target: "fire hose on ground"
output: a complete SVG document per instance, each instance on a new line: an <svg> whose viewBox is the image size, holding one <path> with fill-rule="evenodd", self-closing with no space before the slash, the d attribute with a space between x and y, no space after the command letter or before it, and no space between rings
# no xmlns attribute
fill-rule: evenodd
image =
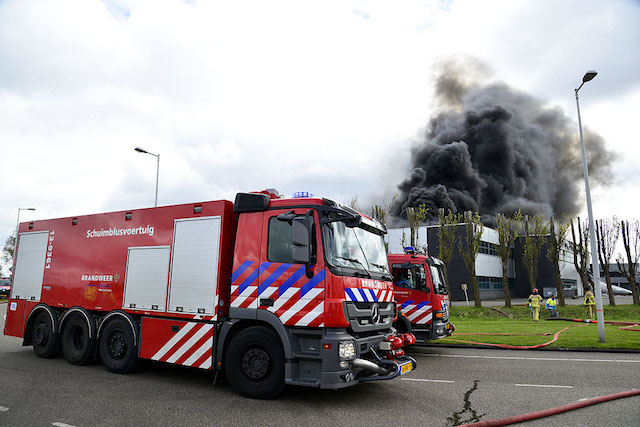
<svg viewBox="0 0 640 427"><path fill-rule="evenodd" d="M576 402L569 404L534 412L498 419L477 422L471 424L467 424L461 427L499 426L503 426L532 420L558 414L585 407L617 399L640 395L640 390L632 390L616 393Z"/></svg>
<svg viewBox="0 0 640 427"><path fill-rule="evenodd" d="M506 349L535 349L545 347L551 344L557 340L560 334L570 328L572 326L568 326L555 333L523 334L499 333L454 333L451 335L460 336L467 335L484 336L548 336L553 335L553 339L547 342L541 344L526 346L519 346L504 344L500 344L462 340L447 338L447 341L451 341L470 344L488 346ZM618 329L629 331L640 331L640 329L635 328L636 326L640 326L640 323L636 322L626 322L606 321L603 323L614 325L623 325ZM590 323L596 323L596 321L588 319L558 318L549 318L545 320L558 320L578 322L586 324L580 326L586 326Z"/></svg>

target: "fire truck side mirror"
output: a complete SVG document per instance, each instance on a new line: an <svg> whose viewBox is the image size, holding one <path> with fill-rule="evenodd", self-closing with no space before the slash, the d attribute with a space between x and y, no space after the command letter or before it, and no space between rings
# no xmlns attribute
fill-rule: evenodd
<svg viewBox="0 0 640 427"><path fill-rule="evenodd" d="M292 243L293 241L292 259L294 263L305 264L309 264L311 260L311 244L312 238L311 234L312 230L311 225L311 218L307 216L301 216L292 219Z"/></svg>

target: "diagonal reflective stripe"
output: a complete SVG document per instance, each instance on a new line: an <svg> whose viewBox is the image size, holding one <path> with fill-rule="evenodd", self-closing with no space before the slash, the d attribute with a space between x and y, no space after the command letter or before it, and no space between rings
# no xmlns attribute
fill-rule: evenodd
<svg viewBox="0 0 640 427"><path fill-rule="evenodd" d="M272 263L268 262L264 262L255 270L250 274L240 286L239 289L239 294L242 294L244 290L254 282Z"/></svg>
<svg viewBox="0 0 640 427"><path fill-rule="evenodd" d="M315 319L319 316L323 314L324 310L324 301L320 301L320 303L310 311L296 323L296 326L306 326Z"/></svg>
<svg viewBox="0 0 640 427"><path fill-rule="evenodd" d="M275 312L281 308L284 305L298 292L298 288L292 288L290 289L289 289L277 299L272 307L268 307L268 311Z"/></svg>
<svg viewBox="0 0 640 427"><path fill-rule="evenodd" d="M294 284L305 274L305 266L302 266L283 283L279 288L279 295L281 296Z"/></svg>
<svg viewBox="0 0 640 427"><path fill-rule="evenodd" d="M409 305L401 309L401 311L406 315L414 309L415 309L415 305Z"/></svg>
<svg viewBox="0 0 640 427"><path fill-rule="evenodd" d="M357 297L356 296L351 288L345 288L345 292L351 301L358 301Z"/></svg>
<svg viewBox="0 0 640 427"><path fill-rule="evenodd" d="M301 297L304 297L307 292L311 289L315 288L318 284L324 280L325 275L324 270L322 270L317 274L310 280L304 285L302 286L301 291Z"/></svg>
<svg viewBox="0 0 640 427"><path fill-rule="evenodd" d="M202 363L199 367L199 368L204 369L209 369L212 365L212 358L210 357Z"/></svg>
<svg viewBox="0 0 640 427"><path fill-rule="evenodd" d="M422 309L417 311L408 317L409 320L411 321L423 315L427 312L428 312L428 308L426 309Z"/></svg>
<svg viewBox="0 0 640 427"><path fill-rule="evenodd" d="M369 290L369 291L371 294L372 301L378 302L378 298L374 290Z"/></svg>
<svg viewBox="0 0 640 427"><path fill-rule="evenodd" d="M197 323L188 323L182 327L179 332L170 339L151 359L154 360L158 360L164 356L170 349L188 333L191 329L197 325Z"/></svg>
<svg viewBox="0 0 640 427"><path fill-rule="evenodd" d="M233 283L249 266L253 264L254 261L250 261L248 260L246 261L245 261L233 272L231 282Z"/></svg>
<svg viewBox="0 0 640 427"><path fill-rule="evenodd" d="M203 325L200 329L179 348L172 356L167 359L167 362L173 363L177 360L196 344L199 339L201 338L213 328L213 325Z"/></svg>
<svg viewBox="0 0 640 427"><path fill-rule="evenodd" d="M274 282L290 267L293 265L291 264L283 264L277 268L272 274L259 285L258 290L259 295Z"/></svg>
<svg viewBox="0 0 640 427"><path fill-rule="evenodd" d="M429 313L428 315L421 319L420 319L414 323L421 324L425 324L430 322L432 318L432 313Z"/></svg>
<svg viewBox="0 0 640 427"><path fill-rule="evenodd" d="M366 290L360 289L356 289L360 294L362 296L363 300L364 301L368 302L369 300L365 291Z"/></svg>
<svg viewBox="0 0 640 427"><path fill-rule="evenodd" d="M406 308L409 305L415 301L413 300L408 300L410 301L406 301L401 305L402 309Z"/></svg>
<svg viewBox="0 0 640 427"><path fill-rule="evenodd" d="M184 365L193 366L194 363L202 357L206 352L211 350L213 345L213 336L211 339L206 342L189 357L184 363Z"/></svg>
<svg viewBox="0 0 640 427"><path fill-rule="evenodd" d="M306 306L310 302L309 299L300 299L288 310L281 315L280 319L282 323L285 323L292 317ZM313 290L311 299L319 294L322 290Z"/></svg>
<svg viewBox="0 0 640 427"><path fill-rule="evenodd" d="M431 303L430 301L424 301L420 303L415 307L418 309L419 309Z"/></svg>

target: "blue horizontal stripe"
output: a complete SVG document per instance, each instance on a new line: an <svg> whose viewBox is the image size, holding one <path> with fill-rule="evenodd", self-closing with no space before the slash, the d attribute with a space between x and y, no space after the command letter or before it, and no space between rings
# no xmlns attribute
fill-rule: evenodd
<svg viewBox="0 0 640 427"><path fill-rule="evenodd" d="M294 284L305 274L305 266L302 266L283 283L279 288L279 296L281 296Z"/></svg>
<svg viewBox="0 0 640 427"><path fill-rule="evenodd" d="M233 273L231 282L233 283L252 263L253 265L253 261L246 260Z"/></svg>
<svg viewBox="0 0 640 427"><path fill-rule="evenodd" d="M243 291L254 282L272 263L268 262L264 262L255 270L251 274L240 286L239 289L239 294L242 294Z"/></svg>
<svg viewBox="0 0 640 427"><path fill-rule="evenodd" d="M316 287L319 283L323 281L325 276L324 270L322 270L317 274L310 280L304 285L302 286L301 291L301 298L312 289Z"/></svg>
<svg viewBox="0 0 640 427"><path fill-rule="evenodd" d="M285 263L280 266L265 280L259 285L258 292L260 295L265 290L283 274L292 264L287 264Z"/></svg>

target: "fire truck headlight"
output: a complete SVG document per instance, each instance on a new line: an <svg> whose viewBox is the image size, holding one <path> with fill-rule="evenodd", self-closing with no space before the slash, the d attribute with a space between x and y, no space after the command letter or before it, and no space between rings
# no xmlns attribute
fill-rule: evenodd
<svg viewBox="0 0 640 427"><path fill-rule="evenodd" d="M356 357L355 347L355 343L352 341L341 341L339 344L339 358L345 360L350 360Z"/></svg>

